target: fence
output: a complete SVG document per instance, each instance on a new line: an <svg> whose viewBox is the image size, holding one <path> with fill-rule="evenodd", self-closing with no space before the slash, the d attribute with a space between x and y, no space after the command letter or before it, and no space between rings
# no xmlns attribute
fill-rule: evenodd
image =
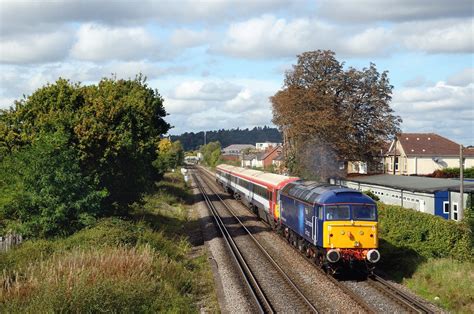
<svg viewBox="0 0 474 314"><path fill-rule="evenodd" d="M0 252L5 252L7 251L14 246L20 244L22 241L23 240L21 235L11 234L10 234L3 237L0 237Z"/></svg>

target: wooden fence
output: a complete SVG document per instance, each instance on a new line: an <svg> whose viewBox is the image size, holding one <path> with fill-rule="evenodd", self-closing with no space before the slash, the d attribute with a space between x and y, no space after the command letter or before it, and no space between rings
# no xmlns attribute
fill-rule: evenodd
<svg viewBox="0 0 474 314"><path fill-rule="evenodd" d="M0 252L5 252L7 251L14 246L20 244L22 241L23 240L21 235L11 234L10 234L3 237L0 237Z"/></svg>

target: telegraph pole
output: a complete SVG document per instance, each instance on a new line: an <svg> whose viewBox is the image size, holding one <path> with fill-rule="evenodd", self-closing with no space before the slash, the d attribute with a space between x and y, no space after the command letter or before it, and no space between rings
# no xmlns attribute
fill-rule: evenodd
<svg viewBox="0 0 474 314"><path fill-rule="evenodd" d="M463 176L464 178L463 172L463 168L464 164L463 159L463 146L461 143L460 148L460 194L460 202L459 207L458 220L460 220L463 218L464 214L464 191Z"/></svg>

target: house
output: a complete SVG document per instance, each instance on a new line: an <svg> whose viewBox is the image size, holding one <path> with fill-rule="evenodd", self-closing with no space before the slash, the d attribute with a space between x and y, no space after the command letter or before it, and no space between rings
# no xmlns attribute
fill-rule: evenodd
<svg viewBox="0 0 474 314"><path fill-rule="evenodd" d="M236 161L240 160L242 156L242 152L247 149L254 149L254 146L249 144L232 144L222 149L222 159L229 161Z"/></svg>
<svg viewBox="0 0 474 314"><path fill-rule="evenodd" d="M402 133L396 136L384 158L384 163L385 173L400 175L424 175L433 173L435 170L439 170L450 167L459 167L459 163L460 145L446 138L434 133ZM463 149L464 161L464 168L474 167L474 149L470 148Z"/></svg>
<svg viewBox="0 0 474 314"><path fill-rule="evenodd" d="M260 151L266 150L271 147L274 147L281 146L281 143L264 142L262 143L256 143L255 148L258 150L262 150Z"/></svg>
<svg viewBox="0 0 474 314"><path fill-rule="evenodd" d="M263 168L267 168L273 165L273 161L278 158L281 160L282 150L282 146L277 146L275 147L269 146L265 152L256 153L252 153L245 155L243 155L241 163L242 167Z"/></svg>
<svg viewBox="0 0 474 314"><path fill-rule="evenodd" d="M370 191L378 197L380 201L386 204L396 205L422 212L439 216L444 218L458 221L463 218L463 214L460 210L460 180L452 179L446 179L410 176L401 176L386 174L377 175L353 177L341 180L333 179L329 180L332 184L336 184L362 191ZM463 197L463 208L466 208L468 196L474 194L474 182L470 181L464 180Z"/></svg>

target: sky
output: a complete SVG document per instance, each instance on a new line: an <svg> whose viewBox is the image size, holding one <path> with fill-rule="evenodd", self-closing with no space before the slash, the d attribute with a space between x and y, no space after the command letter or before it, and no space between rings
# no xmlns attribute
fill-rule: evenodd
<svg viewBox="0 0 474 314"><path fill-rule="evenodd" d="M272 125L272 113L269 98L282 88L285 71L290 70L301 52L322 49L334 50L338 60L349 66L361 69L375 63L379 71L388 71L393 90L392 107L403 119L402 132L437 133L464 145L474 145L474 3L469 0L325 0L316 1L296 0L247 0L103 1L76 0L60 1L46 1L0 0L0 108L8 108L17 100L48 83L53 83L60 77L85 84L94 84L104 77L133 78L139 71L147 77L149 86L157 89L164 99L168 122L172 124L171 134L196 131Z"/></svg>

